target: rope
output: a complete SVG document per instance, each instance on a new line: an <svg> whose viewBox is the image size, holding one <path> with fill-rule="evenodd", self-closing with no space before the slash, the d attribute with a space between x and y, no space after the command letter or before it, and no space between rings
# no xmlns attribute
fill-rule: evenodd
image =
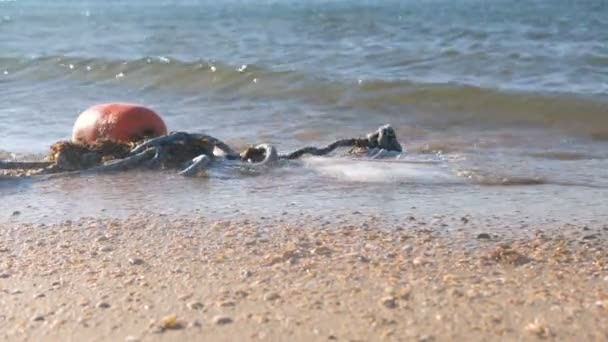
<svg viewBox="0 0 608 342"><path fill-rule="evenodd" d="M266 166L271 165L281 160L292 160L300 158L305 155L319 156L326 155L341 147L359 148L373 151L376 157L382 155L384 151L402 152L401 146L397 140L395 132L390 125L384 125L374 132L369 134L364 138L341 139L321 148L310 146L304 147L287 154L279 154L274 146L267 144L262 144L250 147L240 154L236 153L231 147L220 140L207 134L191 134L184 132L173 132L167 135L148 140L132 148L127 157L120 159L115 159L93 167L74 171L66 171L61 164L61 158L57 158L55 162L20 162L0 161L0 169L11 170L20 170L43 169L38 175L45 175L44 179L90 173L111 172L132 169L139 167L143 164L149 168L159 165L164 167L165 164L181 160L171 153L190 155L187 162L176 167L182 169L178 174L189 177L196 175L218 157L230 160L240 160L251 166ZM216 148L222 152L217 156L214 151Z"/></svg>
<svg viewBox="0 0 608 342"><path fill-rule="evenodd" d="M334 142L325 147L321 148L313 147L310 146L302 148L285 155L280 155L278 159L285 159L290 160L297 159L301 157L306 154L308 154L316 156L320 156L328 154L332 152L336 149L340 147L368 147L369 143L367 139L361 139L356 138L354 139L342 139Z"/></svg>
<svg viewBox="0 0 608 342"><path fill-rule="evenodd" d="M48 167L54 164L55 163L49 162L26 162L0 161L0 169L11 170L19 169L23 170L38 169Z"/></svg>

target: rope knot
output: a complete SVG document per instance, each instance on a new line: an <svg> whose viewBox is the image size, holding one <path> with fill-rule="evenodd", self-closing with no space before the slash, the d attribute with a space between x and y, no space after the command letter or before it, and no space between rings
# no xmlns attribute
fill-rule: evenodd
<svg viewBox="0 0 608 342"><path fill-rule="evenodd" d="M369 148L376 148L383 149L389 151L402 152L402 148L400 144L397 139L396 134L394 130L390 125L387 124L380 127L377 131L373 133L369 133L367 136L368 145L366 146Z"/></svg>

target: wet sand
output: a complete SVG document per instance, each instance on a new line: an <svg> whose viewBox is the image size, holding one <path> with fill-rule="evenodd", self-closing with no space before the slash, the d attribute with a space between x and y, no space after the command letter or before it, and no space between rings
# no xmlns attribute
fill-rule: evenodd
<svg viewBox="0 0 608 342"><path fill-rule="evenodd" d="M211 341L278 340L309 341L365 341L382 340L445 341L530 340L595 341L608 340L608 255L606 251L607 226L564 226L525 232L509 238L483 232L500 231L501 222L485 223L472 217L447 219L443 225L428 225L426 219L410 217L397 222L361 215L356 219L331 224L321 217L257 218L222 221L194 217L144 216L118 220L85 218L53 225L5 223L0 230L0 329L2 338L15 341L157 341L207 340Z"/></svg>

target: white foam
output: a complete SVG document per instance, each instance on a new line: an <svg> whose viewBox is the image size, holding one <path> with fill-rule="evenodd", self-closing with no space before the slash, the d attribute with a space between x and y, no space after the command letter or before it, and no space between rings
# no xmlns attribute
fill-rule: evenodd
<svg viewBox="0 0 608 342"><path fill-rule="evenodd" d="M385 160L360 160L336 158L311 157L304 160L306 166L323 175L347 181L363 182L370 183L416 183L427 184L431 183L435 184L442 183L462 183L462 180L445 169L442 164L432 161L422 161L400 160L391 159Z"/></svg>

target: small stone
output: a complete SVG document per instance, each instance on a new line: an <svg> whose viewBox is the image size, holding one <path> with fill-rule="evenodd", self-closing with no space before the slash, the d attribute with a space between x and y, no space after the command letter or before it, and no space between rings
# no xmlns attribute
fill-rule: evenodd
<svg viewBox="0 0 608 342"><path fill-rule="evenodd" d="M214 324L219 325L224 325L228 324L233 323L233 319L231 317L220 315L216 315L218 316L214 316L212 320Z"/></svg>
<svg viewBox="0 0 608 342"><path fill-rule="evenodd" d="M144 264L144 260L140 258L129 258L128 261L131 265L140 265Z"/></svg>
<svg viewBox="0 0 608 342"><path fill-rule="evenodd" d="M535 321L531 323L528 324L525 328L526 331L537 336L542 338L546 338L550 336L550 331L548 327L541 321L539 319L535 319Z"/></svg>
<svg viewBox="0 0 608 342"><path fill-rule="evenodd" d="M5 279L10 277L10 274L8 273L0 273L0 279Z"/></svg>
<svg viewBox="0 0 608 342"><path fill-rule="evenodd" d="M253 318L257 323L262 324L267 323L271 320L269 318L263 315L255 315L257 316L253 316Z"/></svg>
<svg viewBox="0 0 608 342"><path fill-rule="evenodd" d="M110 308L110 304L106 302L102 301L96 304L96 307L99 308L105 309Z"/></svg>
<svg viewBox="0 0 608 342"><path fill-rule="evenodd" d="M363 255L358 255L357 258L357 260L363 263L368 263L370 262L370 258L367 257Z"/></svg>
<svg viewBox="0 0 608 342"><path fill-rule="evenodd" d="M320 246L313 249L309 252L313 255L318 255L329 256L332 252L332 250L328 247L324 246Z"/></svg>
<svg viewBox="0 0 608 342"><path fill-rule="evenodd" d="M423 335L418 338L418 341L421 342L430 342L435 340L433 336L429 335Z"/></svg>
<svg viewBox="0 0 608 342"><path fill-rule="evenodd" d="M406 245L402 247L402 251L406 253L412 253L414 250L414 246L410 244L411 245Z"/></svg>
<svg viewBox="0 0 608 342"><path fill-rule="evenodd" d="M113 250L112 247L108 246L103 246L99 248L99 251L102 252L111 252Z"/></svg>
<svg viewBox="0 0 608 342"><path fill-rule="evenodd" d="M591 235L586 235L581 238L584 240L588 240L597 239L597 235L595 234L589 234Z"/></svg>
<svg viewBox="0 0 608 342"><path fill-rule="evenodd" d="M223 300L216 303L221 307L232 307L236 306L236 303L233 301L223 301Z"/></svg>
<svg viewBox="0 0 608 342"><path fill-rule="evenodd" d="M34 322L40 321L44 321L45 319L43 315L34 315L34 318L33 316L32 321L36 321Z"/></svg>
<svg viewBox="0 0 608 342"><path fill-rule="evenodd" d="M17 216L21 214L21 212L19 211L13 211L12 214L12 216Z"/></svg>
<svg viewBox="0 0 608 342"><path fill-rule="evenodd" d="M139 342L140 340L140 339L134 336L130 336L130 335L125 337L125 342Z"/></svg>
<svg viewBox="0 0 608 342"><path fill-rule="evenodd" d="M461 221L465 224L469 222L469 219L465 217L461 217Z"/></svg>
<svg viewBox="0 0 608 342"><path fill-rule="evenodd" d="M486 233L480 233L477 235L477 239L491 239L491 238L490 234Z"/></svg>
<svg viewBox="0 0 608 342"><path fill-rule="evenodd" d="M278 293L274 292L272 292L264 294L263 299L263 300L268 301L272 301L276 300L280 298L280 296Z"/></svg>
<svg viewBox="0 0 608 342"><path fill-rule="evenodd" d="M34 297L35 298L42 298L46 296L44 293L37 293L39 294L35 294Z"/></svg>
<svg viewBox="0 0 608 342"><path fill-rule="evenodd" d="M184 301L189 299L193 297L193 293L187 293L189 294L182 295L178 297L178 299Z"/></svg>
<svg viewBox="0 0 608 342"><path fill-rule="evenodd" d="M97 238L96 241L97 242L103 242L108 240L108 237L104 236L101 236Z"/></svg>
<svg viewBox="0 0 608 342"><path fill-rule="evenodd" d="M183 324L177 320L177 316L175 315L169 315L162 318L160 324L161 328L166 329L170 329L174 330L177 329L181 329L183 328Z"/></svg>
<svg viewBox="0 0 608 342"><path fill-rule="evenodd" d="M422 257L418 256L412 260L412 264L416 266L423 265L427 263Z"/></svg>
<svg viewBox="0 0 608 342"><path fill-rule="evenodd" d="M202 327L202 323L199 321L197 320L195 320L193 321L188 324L188 328L198 328Z"/></svg>
<svg viewBox="0 0 608 342"><path fill-rule="evenodd" d="M380 299L382 300L380 301L383 306L390 309L393 309L397 307L397 303L394 297L390 296Z"/></svg>
<svg viewBox="0 0 608 342"><path fill-rule="evenodd" d="M200 310L204 308L204 304L201 303L197 301L193 301L195 302L191 302L187 303L187 307L192 310Z"/></svg>

